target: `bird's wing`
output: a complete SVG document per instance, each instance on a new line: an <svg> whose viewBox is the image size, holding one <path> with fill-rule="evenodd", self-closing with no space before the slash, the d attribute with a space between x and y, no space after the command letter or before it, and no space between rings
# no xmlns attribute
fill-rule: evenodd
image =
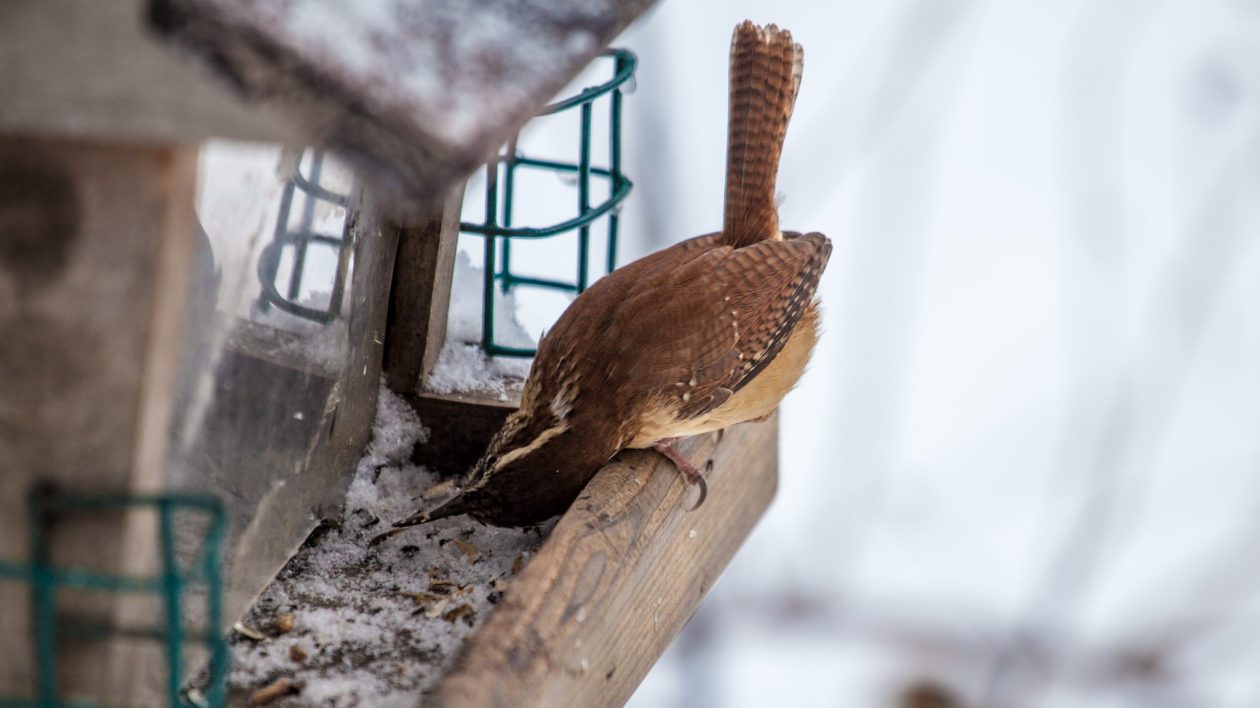
<svg viewBox="0 0 1260 708"><path fill-rule="evenodd" d="M624 333L618 355L633 373L639 394L677 411L677 418L691 418L713 410L762 371L777 355L813 299L817 284L831 252L831 243L823 234L812 233L779 241L765 241L743 248L720 247L644 281L631 291L615 316L612 331ZM659 289L665 289L674 296L662 301Z"/></svg>

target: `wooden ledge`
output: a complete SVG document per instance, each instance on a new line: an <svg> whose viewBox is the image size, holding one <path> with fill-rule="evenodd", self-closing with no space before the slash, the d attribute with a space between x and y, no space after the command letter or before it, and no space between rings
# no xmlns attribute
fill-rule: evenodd
<svg viewBox="0 0 1260 708"><path fill-rule="evenodd" d="M401 394L430 431L430 438L426 444L417 446L413 455L413 462L427 467L445 476L453 477L465 473L485 451L488 443L507 417L519 404L519 394L514 394L503 400L489 394L441 394L424 392Z"/></svg>
<svg viewBox="0 0 1260 708"><path fill-rule="evenodd" d="M708 501L696 511L688 511L697 496L671 463L652 451L625 451L599 472L559 523L535 557L520 573L483 627L473 636L445 678L424 701L425 706L516 706L617 705L624 703L689 618L769 504L777 488L777 416L764 423L738 425L728 430L683 441L681 451L699 467L711 460Z"/></svg>

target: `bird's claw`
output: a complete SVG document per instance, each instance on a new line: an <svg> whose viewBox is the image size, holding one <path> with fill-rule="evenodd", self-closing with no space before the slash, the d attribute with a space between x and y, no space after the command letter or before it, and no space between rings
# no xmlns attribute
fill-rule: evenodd
<svg viewBox="0 0 1260 708"><path fill-rule="evenodd" d="M699 497L689 511L693 511L699 508L704 502L707 496L707 483L701 472L682 455L673 445L679 438L667 438L653 443L652 447L662 455L674 463L687 482L699 487Z"/></svg>

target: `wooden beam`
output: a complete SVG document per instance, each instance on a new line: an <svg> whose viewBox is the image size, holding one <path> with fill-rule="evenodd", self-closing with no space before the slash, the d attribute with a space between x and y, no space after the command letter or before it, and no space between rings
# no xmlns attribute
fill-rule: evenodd
<svg viewBox="0 0 1260 708"><path fill-rule="evenodd" d="M425 701L426 707L620 705L625 701L692 614L772 499L777 485L777 418L683 441L682 452L699 465L711 459L708 500L698 510L688 511L697 494L670 463L652 451L626 451L600 471L560 521L534 559L522 570L483 627L465 646L453 669Z"/></svg>
<svg viewBox="0 0 1260 708"><path fill-rule="evenodd" d="M355 466L364 453L371 438L382 371L383 352L392 278L398 246L398 235L384 222L385 210L373 195L364 196L359 213L349 212L347 218L353 219L354 252L348 320L348 343L347 364L341 376L341 389L328 418L331 473L340 476L348 487ZM343 497L339 494L328 511L339 512Z"/></svg>
<svg viewBox="0 0 1260 708"><path fill-rule="evenodd" d="M31 561L25 504L28 491L38 482L78 491L134 493L161 488L192 231L196 154L192 148L167 146L113 145L81 141L0 137L0 331L0 461L0 559ZM48 562L115 573L153 571L156 529L142 512L67 516L49 529ZM122 680L150 664L152 658L119 650L118 643L64 643L58 645L62 699L85 696L108 703L138 705L143 692ZM29 695L35 682L27 586L5 582L0 589L0 695ZM107 593L59 592L58 613L108 625L127 619L131 605Z"/></svg>
<svg viewBox="0 0 1260 708"><path fill-rule="evenodd" d="M437 209L422 214L399 225L399 243L393 278L384 348L384 371L388 386L397 393L413 393L423 388L423 381L433 369L445 340L447 319L459 231L459 220L464 190L462 181L451 189L449 195Z"/></svg>

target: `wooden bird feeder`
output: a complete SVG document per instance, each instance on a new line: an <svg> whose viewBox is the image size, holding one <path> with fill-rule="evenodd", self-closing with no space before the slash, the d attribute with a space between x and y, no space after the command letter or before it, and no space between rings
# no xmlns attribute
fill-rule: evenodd
<svg viewBox="0 0 1260 708"><path fill-rule="evenodd" d="M369 438L380 378L409 401L446 445L424 447L424 463L454 473L467 468L513 405L497 398L425 393L423 381L443 343L463 182L652 1L581 5L562 0L510 3L473 0L343 3L304 0L281 4L250 0L18 0L0 8L0 251L0 452L7 463L0 485L0 700L43 706L74 700L103 705L160 705L206 654L191 647L172 663L144 621L181 609L204 636L220 635L243 613L324 515L333 514ZM688 618L774 496L777 428L773 420L690 439L680 449L698 464L711 461L709 501L690 513L691 491L670 464L652 453L625 452L600 472L521 572L425 705L562 706L624 702ZM243 287L207 255L194 207L199 145L212 137L327 147L357 169L342 245L345 291L328 318L344 324L338 358L315 361L290 345L291 335L201 302ZM143 597L73 587L46 595L29 581L60 568L87 569L103 578L160 576L197 551L196 525L146 506L124 505L86 516L47 515L48 528L30 525L25 504L35 488L64 493L165 500L171 492L213 494L227 509L220 610L200 610L203 590ZM67 625L101 627L114 634L87 638L58 634Z"/></svg>

